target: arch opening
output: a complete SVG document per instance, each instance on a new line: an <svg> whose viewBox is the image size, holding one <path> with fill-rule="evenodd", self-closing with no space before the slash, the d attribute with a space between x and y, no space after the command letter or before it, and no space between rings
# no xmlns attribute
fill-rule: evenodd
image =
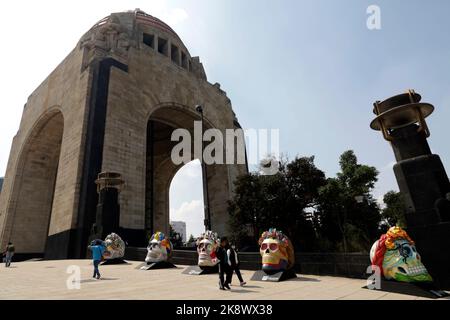
<svg viewBox="0 0 450 320"><path fill-rule="evenodd" d="M158 109L150 116L147 127L146 177L145 206L145 228L148 234L158 231L170 233L170 189L173 180L179 170L186 166L188 169L196 164L200 171L199 178L202 179L201 166L199 160L193 163L183 164L175 164L171 157L172 149L180 142L176 141L171 141L171 137L174 130L179 129L187 129L194 137L194 121L200 121L200 116L177 106L165 106L162 108ZM191 142L191 153L188 160L193 161L194 140L192 137ZM199 198L197 194L196 205L203 207L203 195ZM196 193L203 194L203 181L196 189ZM204 123L205 129L210 127L208 123ZM203 227L203 217L199 224Z"/></svg>
<svg viewBox="0 0 450 320"><path fill-rule="evenodd" d="M196 159L185 165L180 168L175 175L170 184L169 206L170 210L170 224L173 230L181 236L183 244L185 243L192 237L197 238L204 230L204 221L205 217L204 210L204 201L202 171L200 160Z"/></svg>
<svg viewBox="0 0 450 320"><path fill-rule="evenodd" d="M157 231L161 231L168 234L170 230L170 186L177 172L185 165L189 164L197 158L196 153L198 146L194 145L198 137L194 136L195 121L201 121L201 115L185 106L171 104L160 106L150 115L147 128L145 207L145 229L147 234ZM203 198L201 202L203 209L203 220L195 219L196 228L192 231L197 233L200 227L204 230L205 225L222 235L228 232L228 215L226 204L231 193L229 165L212 164L200 169L205 171L206 177L201 174L202 184L198 183L203 191ZM182 141L171 141L172 132L176 129L185 129L190 133L191 139L190 155L183 155L184 162L178 165L173 162L171 157L172 149ZM206 130L215 128L211 122L204 118L203 129ZM190 201L198 201L197 197L192 197ZM200 203L194 202L198 209ZM189 141L183 145L188 146ZM176 148L176 152L181 151Z"/></svg>
<svg viewBox="0 0 450 320"><path fill-rule="evenodd" d="M33 130L25 143L20 156L18 170L20 179L15 191L15 206L11 215L9 239L15 245L17 252L28 254L41 254L45 252L51 216L60 157L64 126L64 119L61 111L52 112L39 121L37 125Z"/></svg>

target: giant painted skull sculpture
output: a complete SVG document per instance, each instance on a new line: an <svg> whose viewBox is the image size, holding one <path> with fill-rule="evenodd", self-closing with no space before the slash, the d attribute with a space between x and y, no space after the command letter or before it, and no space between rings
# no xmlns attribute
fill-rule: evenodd
<svg viewBox="0 0 450 320"><path fill-rule="evenodd" d="M197 240L198 264L199 268L212 267L216 266L219 262L215 254L215 252L219 244L218 234L211 231L207 231L200 236Z"/></svg>
<svg viewBox="0 0 450 320"><path fill-rule="evenodd" d="M392 227L386 234L382 235L380 239L376 241L372 247L370 254L372 265L376 265L380 268L381 272L387 280L392 280L391 279L402 282L429 282L433 281L427 270L421 261L421 257L417 251L414 243L405 231L399 227Z"/></svg>
<svg viewBox="0 0 450 320"><path fill-rule="evenodd" d="M260 253L262 257L262 270L269 274L291 269L295 263L295 256L294 249L290 240L282 232L275 229L269 229L268 231L264 232L259 240L260 249Z"/></svg>
<svg viewBox="0 0 450 320"><path fill-rule="evenodd" d="M121 237L114 233L112 233L106 237L104 243L106 249L103 255L105 259L109 260L123 258L125 254L125 243L121 238Z"/></svg>
<svg viewBox="0 0 450 320"><path fill-rule="evenodd" d="M164 233L160 232L156 232L151 238L149 244L147 248L148 253L145 262L148 263L153 263L164 262L169 260L172 254L172 244L168 238Z"/></svg>

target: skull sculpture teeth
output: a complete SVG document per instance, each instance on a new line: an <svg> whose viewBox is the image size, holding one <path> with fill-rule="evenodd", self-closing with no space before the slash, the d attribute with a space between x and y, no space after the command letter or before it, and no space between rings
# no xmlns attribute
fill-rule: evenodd
<svg viewBox="0 0 450 320"><path fill-rule="evenodd" d="M380 239L373 244L370 254L372 265L378 266L386 279L389 280L393 279L402 282L431 282L432 278L421 261L421 257L417 251L414 243L405 231L398 227L392 227L386 234L382 235Z"/></svg>
<svg viewBox="0 0 450 320"><path fill-rule="evenodd" d="M156 232L151 238L149 244L147 248L148 253L145 261L147 264L152 263L164 262L169 260L172 254L172 244L165 234L161 232Z"/></svg>
<svg viewBox="0 0 450 320"><path fill-rule="evenodd" d="M294 265L295 259L294 249L291 242L288 237L281 232L275 229L270 229L263 233L259 241L260 249L260 253L262 257L262 270L269 274L291 269Z"/></svg>
<svg viewBox="0 0 450 320"><path fill-rule="evenodd" d="M217 234L211 231L207 231L198 238L196 243L197 247L198 257L198 266L201 268L209 267L213 267L217 265L219 261L218 260L215 255L216 248L219 244L219 239Z"/></svg>

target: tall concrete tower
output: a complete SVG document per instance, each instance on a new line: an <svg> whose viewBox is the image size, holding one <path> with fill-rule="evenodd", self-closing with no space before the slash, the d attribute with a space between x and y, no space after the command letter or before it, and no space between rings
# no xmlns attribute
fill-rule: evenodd
<svg viewBox="0 0 450 320"><path fill-rule="evenodd" d="M15 244L17 252L31 256L44 255L48 258L76 258L85 256L87 242L95 220L98 197L95 181L100 172L115 172L120 174L125 184L119 196L120 216L120 235L132 246L143 246L147 244L146 233L152 231L169 232L169 189L171 180L182 165L176 165L171 160L171 149L176 144L170 140L173 129L182 128L193 131L195 121L201 120L195 105L203 105L204 128L217 128L223 133L228 129L237 129L239 125L229 100L218 84L209 84L199 57L192 57L179 36L165 22L138 10L112 14L98 22L81 39L76 47L30 96L24 108L19 130L13 142L0 201L0 244L2 248L9 239ZM246 165L214 165L207 166L208 199L212 228L219 233L227 232L227 202L233 194L233 181L238 175L246 172Z"/></svg>

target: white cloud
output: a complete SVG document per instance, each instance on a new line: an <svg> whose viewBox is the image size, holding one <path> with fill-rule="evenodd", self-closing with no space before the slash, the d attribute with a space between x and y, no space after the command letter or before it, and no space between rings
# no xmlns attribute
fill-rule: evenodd
<svg viewBox="0 0 450 320"><path fill-rule="evenodd" d="M204 215L203 196L202 174L200 161L196 160L189 163L182 167L177 173L172 181L170 188L170 219L176 221L182 221L186 222L187 232L187 237L191 234L196 236L203 232Z"/></svg>
<svg viewBox="0 0 450 320"><path fill-rule="evenodd" d="M376 201L381 209L383 209L387 206L386 205L384 202L384 195L381 195L377 197L376 200Z"/></svg>
<svg viewBox="0 0 450 320"><path fill-rule="evenodd" d="M201 164L199 160L195 160L185 165L182 170L184 171L180 173L182 179L183 175L189 178L196 178L201 177Z"/></svg>
<svg viewBox="0 0 450 320"><path fill-rule="evenodd" d="M190 202L185 202L177 209L170 208L170 214L171 220L176 221L182 221L186 222L187 235L188 237L192 234L195 236L199 236L204 230L203 219L204 221L204 208L202 200L194 200Z"/></svg>

